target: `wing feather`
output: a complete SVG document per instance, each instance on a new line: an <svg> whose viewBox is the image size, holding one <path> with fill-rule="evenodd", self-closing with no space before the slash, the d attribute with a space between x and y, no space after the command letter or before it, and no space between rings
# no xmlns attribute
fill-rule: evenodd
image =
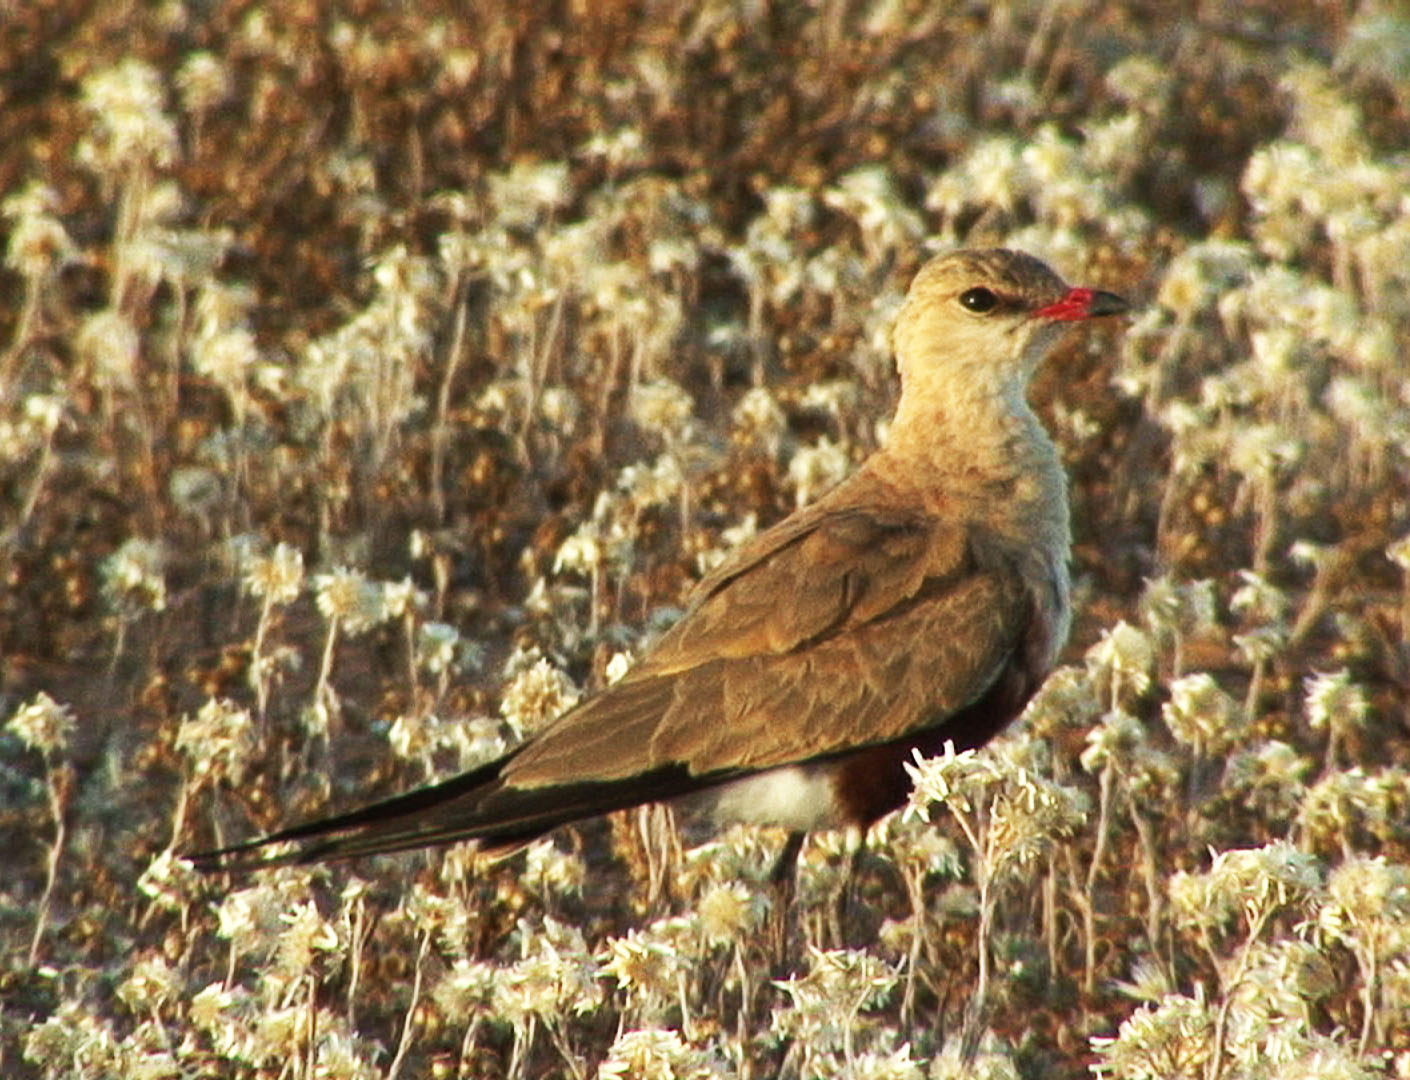
<svg viewBox="0 0 1410 1080"><path fill-rule="evenodd" d="M502 778L509 787L555 786L585 775L609 781L682 765L693 778L730 775L787 764L897 738L933 726L982 696L1017 649L1031 610L1016 565L964 527L916 512L829 499L742 548L698 587L685 615L635 670L543 731L505 766Z"/></svg>

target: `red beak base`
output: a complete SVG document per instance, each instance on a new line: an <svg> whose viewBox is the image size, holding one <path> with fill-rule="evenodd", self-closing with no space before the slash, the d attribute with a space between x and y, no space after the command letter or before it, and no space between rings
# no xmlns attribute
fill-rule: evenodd
<svg viewBox="0 0 1410 1080"><path fill-rule="evenodd" d="M1035 317L1059 321L1072 321L1095 317L1122 314L1129 310L1129 304L1121 297L1113 293L1081 287L1072 288L1058 301L1036 312Z"/></svg>

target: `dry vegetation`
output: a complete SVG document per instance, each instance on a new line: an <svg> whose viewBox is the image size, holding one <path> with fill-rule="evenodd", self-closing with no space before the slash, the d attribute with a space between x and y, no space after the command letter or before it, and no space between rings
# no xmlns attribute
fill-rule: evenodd
<svg viewBox="0 0 1410 1080"><path fill-rule="evenodd" d="M1331 3L979 2L426 3L84 3L0 4L0 777L0 1072L13 1077L984 1077L1245 1078L1410 1076L1410 390L1410 22L1396 0ZM1066 662L1012 733L985 752L927 764L913 808L876 828L848 889L841 837L809 841L783 956L766 876L783 838L766 830L704 835L656 810L583 825L492 866L461 850L204 880L172 855L405 788L493 755L629 664L720 550L816 494L878 444L895 395L886 331L909 275L930 252L958 243L1017 245L1142 304L1129 325L1078 335L1035 390L1073 476L1079 618Z"/></svg>

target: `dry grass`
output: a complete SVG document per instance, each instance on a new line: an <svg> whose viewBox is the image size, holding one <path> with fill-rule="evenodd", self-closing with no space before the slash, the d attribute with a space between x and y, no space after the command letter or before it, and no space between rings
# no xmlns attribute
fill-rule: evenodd
<svg viewBox="0 0 1410 1080"><path fill-rule="evenodd" d="M10 869L0 886L0 1071L13 1076L1012 1076L1217 1077L1410 1075L1410 544L1410 199L1410 25L1395 6L1143 4L521 4L467 5L13 4L0 19L0 567L0 834ZM1034 391L1072 475L1079 616L1063 670L993 752L934 765L914 812L876 830L845 904L840 838L810 840L782 961L765 876L783 838L764 830L702 837L655 811L591 823L493 866L460 850L233 881L193 878L169 851L238 837L407 786L495 753L637 654L721 547L782 515L875 447L895 397L885 332L909 276L930 251L958 243L1018 245L1145 306L1126 328L1098 328L1051 363ZM983 1036L976 1064L960 1065L960 1031Z"/></svg>

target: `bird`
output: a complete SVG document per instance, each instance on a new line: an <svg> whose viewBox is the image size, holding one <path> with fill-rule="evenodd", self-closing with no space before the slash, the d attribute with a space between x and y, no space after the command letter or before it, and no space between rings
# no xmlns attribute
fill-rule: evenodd
<svg viewBox="0 0 1410 1080"><path fill-rule="evenodd" d="M777 825L799 834L826 828L864 828L905 803L911 784L905 765L916 755L979 747L1015 719L1053 666L1071 627L1070 530L1066 477L1057 448L1026 398L1034 371L1072 323L1127 312L1128 302L1110 291L1070 286L1042 260L1018 250L962 249L933 257L916 272L891 333L902 389L884 444L827 494L739 545L693 587L680 618L623 677L572 708L499 758L461 775L334 816L297 824L244 843L188 856L201 869L304 863L390 853L472 839L485 852L510 852L565 824L651 802L702 799L718 821Z"/></svg>

